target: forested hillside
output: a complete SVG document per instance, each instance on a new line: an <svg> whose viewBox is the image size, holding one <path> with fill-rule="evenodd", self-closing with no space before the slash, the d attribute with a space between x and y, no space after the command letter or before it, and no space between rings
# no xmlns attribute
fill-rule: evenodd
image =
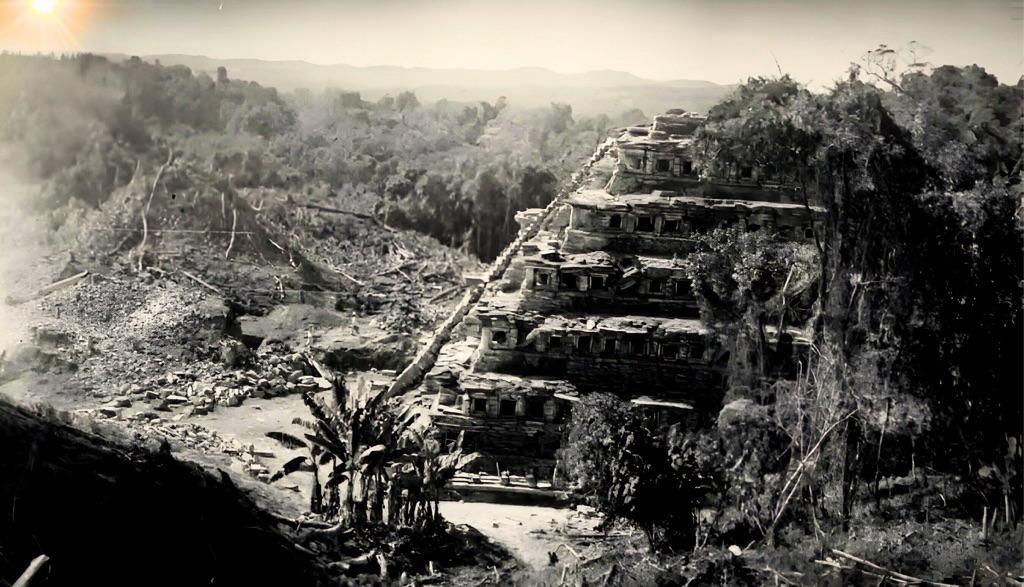
<svg viewBox="0 0 1024 587"><path fill-rule="evenodd" d="M114 64L99 56L80 55L56 59L7 54L0 56L0 136L9 163L30 178L50 181L45 205L59 205L75 199L94 207L131 180L138 164L144 172L164 162L169 147L178 158L210 173L223 193L262 188L285 190L294 197L377 217L396 228L414 228L489 261L515 234L514 213L523 208L546 205L560 184L589 155L611 126L643 122L643 112L626 112L616 117L575 118L569 105L553 104L547 109L522 109L496 95L494 103L457 103L444 100L424 106L411 91L367 103L357 92L337 90L282 96L275 89L233 79L222 69L215 79L180 66L166 67L133 59Z"/></svg>
<svg viewBox="0 0 1024 587"><path fill-rule="evenodd" d="M691 110L706 111L733 87L697 80L658 81L641 78L625 72L604 70L575 74L560 74L540 67L523 67L505 70L445 69L385 66L356 67L342 64L318 65L301 61L280 61L253 59L222 59L176 54L142 55L143 60L188 66L194 73L206 72L213 76L219 67L224 67L236 77L253 81L288 94L305 88L318 93L332 87L360 89L363 95L375 101L387 94L394 96L412 89L422 101L434 103L443 99L474 103L494 100L495 96L505 94L515 106L527 108L545 108L552 102L569 103L579 114L596 115L637 107L649 113L660 112L684 105ZM122 62L130 57L122 54L103 54L113 62Z"/></svg>

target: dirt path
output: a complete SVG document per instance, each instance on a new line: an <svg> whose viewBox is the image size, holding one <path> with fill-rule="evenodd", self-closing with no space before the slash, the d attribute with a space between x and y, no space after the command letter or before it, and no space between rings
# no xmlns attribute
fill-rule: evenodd
<svg viewBox="0 0 1024 587"><path fill-rule="evenodd" d="M305 430L291 421L296 417L309 418L309 412L298 395L261 400L251 399L237 407L217 410L208 415L191 419L196 423L215 432L224 438L236 440L246 447L251 445L258 451L265 451L274 455L261 457L259 462L276 472L287 461L295 457L306 455L305 451L288 449L264 435L268 432L279 431L301 437ZM275 489L280 489L279 498L289 505L291 514L296 515L309 509L312 480L312 473L295 472L270 486ZM231 468L237 473L243 474L241 463L234 461Z"/></svg>
<svg viewBox="0 0 1024 587"><path fill-rule="evenodd" d="M441 502L440 507L442 515L453 524L466 524L474 527L493 541L507 548L528 568L539 570L550 565L549 552L555 552L559 559L572 558L571 554L559 545L568 544L580 552L571 535L594 533L599 519L595 516L565 509L547 507L465 502Z"/></svg>

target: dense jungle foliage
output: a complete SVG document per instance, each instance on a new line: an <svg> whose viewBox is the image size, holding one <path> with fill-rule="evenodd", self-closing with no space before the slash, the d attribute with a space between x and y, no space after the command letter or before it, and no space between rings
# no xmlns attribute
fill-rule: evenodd
<svg viewBox="0 0 1024 587"><path fill-rule="evenodd" d="M813 93L787 76L752 78L712 110L696 141L703 173L713 175L721 166L753 162L786 177L824 205L827 217L809 253L764 235L716 232L702 237L687 262L704 321L721 333L728 359L728 386L721 413L700 432L674 430L641 455L612 454L602 463L601 439L635 439L651 433L656 424L637 408L597 409L596 400L584 400L575 412L572 433L586 450L566 449L569 476L579 490L594 497L608 512L620 511L624 494L635 500L655 473L631 469L631 462L662 463L672 441L697 465L677 465L688 481L677 485L678 498L692 500L694 487L710 484L697 510L707 513L686 540L710 534L723 541L775 540L784 526L822 537L857 520L962 518L980 520L986 510L1010 526L1022 517L1022 337L1022 149L1024 82L1008 87L977 66L879 70L889 49L883 47L867 55L867 67L852 67L849 76L824 93ZM792 336L770 344L767 329L791 327L810 341L810 358L801 365L782 365L772 354ZM595 467L609 474L632 471L614 479L594 474ZM629 511L622 516L643 524L643 517Z"/></svg>
<svg viewBox="0 0 1024 587"><path fill-rule="evenodd" d="M316 95L306 90L285 96L255 83L230 79L222 68L215 78L183 67L147 63L135 58L118 63L88 53L57 59L3 53L0 62L0 143L4 161L31 179L49 181L44 206L51 208L73 200L95 207L132 179L137 163L146 170L160 166L171 147L177 159L197 164L217 178L219 190L229 194L252 188L276 188L338 208L374 214L393 227L415 229L490 261L516 234L515 212L547 204L570 174L578 168L612 127L645 121L645 114L634 109L614 119L604 116L574 118L570 105L556 104L540 110L520 109L500 96L493 102L420 104L412 91L368 103L357 92L332 89Z"/></svg>

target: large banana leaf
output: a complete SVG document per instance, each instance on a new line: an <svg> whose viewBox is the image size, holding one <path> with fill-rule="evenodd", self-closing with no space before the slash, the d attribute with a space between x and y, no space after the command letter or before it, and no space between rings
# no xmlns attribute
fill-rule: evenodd
<svg viewBox="0 0 1024 587"><path fill-rule="evenodd" d="M304 436L308 441L322 448L329 453L341 460L347 460L348 451L346 449L344 443L325 438L315 435L306 433Z"/></svg>
<svg viewBox="0 0 1024 587"><path fill-rule="evenodd" d="M275 440L287 448L291 449L308 448L307 443L297 437L287 433L276 431L265 432L265 436Z"/></svg>
<svg viewBox="0 0 1024 587"><path fill-rule="evenodd" d="M307 457L303 456L294 458L285 463L284 466L271 477L269 482L272 483L282 478L287 475L300 469L307 459Z"/></svg>
<svg viewBox="0 0 1024 587"><path fill-rule="evenodd" d="M340 466L334 470L324 485L325 488L330 488L336 486L350 478L349 472Z"/></svg>

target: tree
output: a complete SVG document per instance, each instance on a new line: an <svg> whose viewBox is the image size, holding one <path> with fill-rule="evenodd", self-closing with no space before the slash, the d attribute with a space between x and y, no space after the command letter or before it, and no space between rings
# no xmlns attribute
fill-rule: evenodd
<svg viewBox="0 0 1024 587"><path fill-rule="evenodd" d="M378 100L377 105L377 109L380 111L385 111L393 109L395 107L396 101L390 94L386 94Z"/></svg>
<svg viewBox="0 0 1024 587"><path fill-rule="evenodd" d="M413 110L419 107L420 103L416 97L415 93L411 91L403 91L395 98L394 105L399 111L403 112L409 110Z"/></svg>
<svg viewBox="0 0 1024 587"><path fill-rule="evenodd" d="M607 529L616 521L622 519L634 524L644 532L653 551L692 549L696 536L695 510L705 488L704 480L698 475L694 463L673 450L665 432L651 430L651 424L636 407L607 394L590 394L574 405L567 439L559 453L560 462L575 492L589 499L604 516L602 527Z"/></svg>
<svg viewBox="0 0 1024 587"><path fill-rule="evenodd" d="M873 79L884 83L887 87L899 92L904 92L903 78L911 73L926 72L930 67L930 63L923 61L924 56L931 53L931 49L926 47L912 40L904 47L900 49L893 49L884 44L880 44L877 48L867 52L861 58L861 64L851 64L853 76L863 70Z"/></svg>
<svg viewBox="0 0 1024 587"><path fill-rule="evenodd" d="M819 100L789 76L785 75L779 78L751 78L731 95L711 109L706 124L698 130L696 138L696 163L705 177L728 177L730 168L740 165L754 165L776 172L778 181L795 183L803 189L805 197L813 182L812 166L820 140L817 135L816 114L820 107Z"/></svg>
<svg viewBox="0 0 1024 587"><path fill-rule="evenodd" d="M784 358L774 362L766 354L770 349L765 327L774 327L779 335L777 346L786 327L805 328L811 316L820 277L817 252L812 246L780 241L777 237L759 232L746 232L718 229L707 235L697 235L694 252L687 256L685 264L704 322L717 332L729 352L729 364L726 373L729 386L753 388L761 385L770 367L783 368Z"/></svg>
<svg viewBox="0 0 1024 587"><path fill-rule="evenodd" d="M969 475L984 463L998 462L1006 451L1007 437L1019 437L1020 403L1021 373L1005 370L1004 352L1020 354L1021 338L1004 325L1020 323L1021 271L1021 232L1013 217L1019 192L1019 142L1013 133L1020 123L1020 95L976 69L939 68L929 75L914 67L894 78L891 93L860 81L856 67L825 96L811 96L786 77L752 79L714 109L698 138L707 174L715 175L717 166L743 160L795 170L800 186L819 195L828 213L820 240L820 312L814 332L817 357L813 365L818 396L827 391L829 409L815 429L833 431L811 456L818 461L816 496L830 495L831 504L822 503L832 520L842 520L862 481L881 474L902 474L926 462L945 472ZM846 457L879 453L883 441L889 449L885 462ZM963 439L955 457L944 440L952 433ZM898 417L890 414L892 402L901 407ZM855 418L839 420L856 409Z"/></svg>
<svg viewBox="0 0 1024 587"><path fill-rule="evenodd" d="M927 74L915 72L905 74L901 79L902 93L889 99L887 103L899 125L909 130L914 144L924 157L943 177L946 190L969 190L978 181L989 181L998 176L1010 176L1021 159L1022 107L1024 95L1020 88L999 84L997 79L978 66L958 67L942 66Z"/></svg>

